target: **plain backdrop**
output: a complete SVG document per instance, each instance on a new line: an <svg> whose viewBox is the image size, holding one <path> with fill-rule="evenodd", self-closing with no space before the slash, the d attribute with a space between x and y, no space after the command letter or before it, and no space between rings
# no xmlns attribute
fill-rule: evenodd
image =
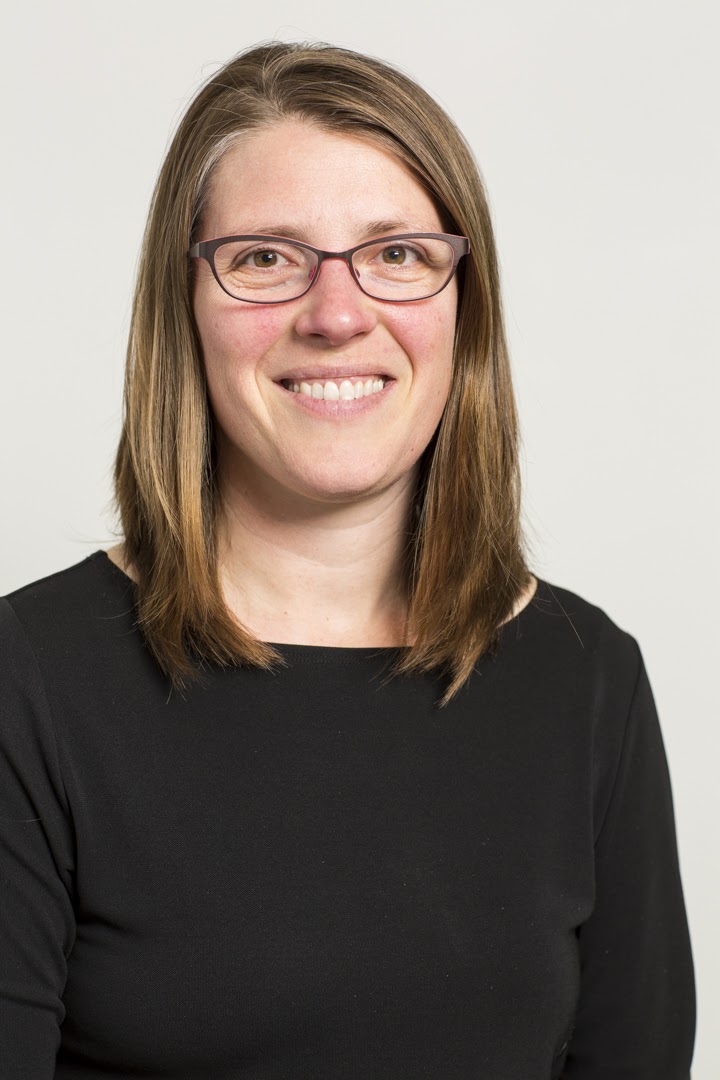
<svg viewBox="0 0 720 1080"><path fill-rule="evenodd" d="M720 1076L716 1023L720 1013L718 750L718 459L717 436L720 273L717 16L715 1L609 0L604 3L516 0L434 4L372 1L346 6L314 0L251 5L221 0L126 0L122 5L90 0L31 1L5 16L1 103L3 144L2 371L0 417L3 522L0 595L57 570L117 541L109 508L113 456L119 432L124 352L134 271L151 190L171 132L199 83L236 52L264 39L321 40L388 58L419 80L458 122L476 153L489 193L500 255L507 324L522 423L526 526L536 574L599 605L640 642L658 705L672 779L681 863L697 972L699 1015L694 1080Z"/></svg>

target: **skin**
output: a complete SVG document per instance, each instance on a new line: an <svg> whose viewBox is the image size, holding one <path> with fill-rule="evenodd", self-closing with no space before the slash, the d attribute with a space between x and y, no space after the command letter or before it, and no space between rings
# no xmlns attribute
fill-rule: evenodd
<svg viewBox="0 0 720 1080"><path fill-rule="evenodd" d="M457 293L455 280L433 298L405 304L379 301L364 295L341 260L325 261L309 294L279 305L246 304L223 293L205 260L196 260L192 303L202 346L210 402L216 420L220 487L225 508L220 539L220 568L225 600L242 623L261 639L279 643L358 646L394 645L402 641L406 605L398 587L400 559L419 459L439 423L450 387ZM371 143L292 120L254 131L225 155L216 170L201 224L200 239L247 233L289 234L320 248L339 252L373 237L403 232L444 232L434 201L399 160ZM386 376L383 392L358 403L329 402L312 408L282 385L282 378L302 376L309 381L349 374Z"/></svg>

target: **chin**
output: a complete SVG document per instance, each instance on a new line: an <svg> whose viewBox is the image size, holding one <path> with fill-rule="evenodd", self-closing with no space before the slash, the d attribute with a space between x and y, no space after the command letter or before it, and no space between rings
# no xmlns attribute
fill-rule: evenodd
<svg viewBox="0 0 720 1080"><path fill-rule="evenodd" d="M342 504L377 495L391 487L400 484L403 478L390 476L384 470L370 475L366 471L352 475L346 470L339 474L333 469L334 475L323 474L315 475L304 473L302 482L294 489L309 498L322 502Z"/></svg>
<svg viewBox="0 0 720 1080"><path fill-rule="evenodd" d="M381 493L389 485L378 482L374 484L368 483L351 485L346 482L342 484L319 484L312 486L306 486L304 493L309 498L321 502L339 505L361 500Z"/></svg>

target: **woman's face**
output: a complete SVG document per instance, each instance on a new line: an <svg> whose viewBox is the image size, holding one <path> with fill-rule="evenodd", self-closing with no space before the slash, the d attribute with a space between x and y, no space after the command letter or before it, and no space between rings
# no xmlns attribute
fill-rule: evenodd
<svg viewBox="0 0 720 1080"><path fill-rule="evenodd" d="M437 296L408 303L383 302L363 294L343 261L325 260L310 293L278 305L244 303L223 292L205 260L195 260L193 307L202 346L210 401L215 417L221 480L249 495L292 495L322 502L346 502L408 488L418 461L438 425L450 388L457 299L455 279ZM327 132L301 122L288 121L253 132L224 156L215 173L201 224L200 239L243 234L289 235L321 249L343 251L366 240L395 233L445 231L432 199L398 158L361 139ZM384 389L350 401L309 397L288 388L288 384L369 383L383 379Z"/></svg>

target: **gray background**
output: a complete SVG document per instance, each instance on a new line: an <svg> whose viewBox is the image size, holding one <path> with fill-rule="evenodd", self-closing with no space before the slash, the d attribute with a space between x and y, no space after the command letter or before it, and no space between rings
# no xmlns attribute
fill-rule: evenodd
<svg viewBox="0 0 720 1080"><path fill-rule="evenodd" d="M598 604L641 644L658 704L672 776L683 875L697 970L700 1021L693 1080L710 1080L720 1074L720 1058L712 1018L720 1016L717 753L719 639L717 452L719 243L717 193L720 187L716 3L627 0L599 3L515 1L431 4L369 0L346 10L320 0L251 6L222 0L125 0L123 5L77 0L60 4L32 1L5 19L1 103L4 146L0 451L3 514L0 595L115 543L108 507L113 454L119 431L124 350L134 270L151 189L171 131L199 83L238 50L266 38L322 40L376 54L403 67L439 99L470 139L488 187L500 251L507 321L522 422L525 517L537 574Z"/></svg>

